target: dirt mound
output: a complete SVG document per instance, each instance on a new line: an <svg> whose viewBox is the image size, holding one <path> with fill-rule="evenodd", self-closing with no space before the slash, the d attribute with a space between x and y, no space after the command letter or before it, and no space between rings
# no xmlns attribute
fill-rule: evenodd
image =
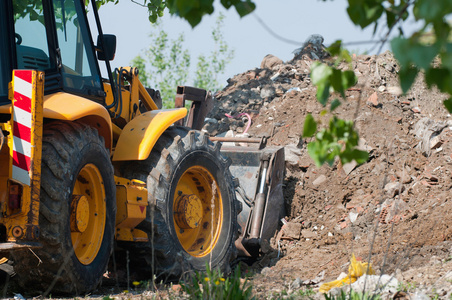
<svg viewBox="0 0 452 300"><path fill-rule="evenodd" d="M313 56L304 54L287 63L275 63L271 68L251 70L228 79L228 86L216 95L217 100L203 129L214 135L231 131L256 137L269 136L268 145L285 145L287 171L284 190L289 223L272 243L273 249L279 249L279 259L264 259L253 266L261 273L253 277L257 295L268 295L270 290L289 291L300 289L304 283L314 283L313 279L324 271L324 277L318 278L317 283L335 279L341 272L346 271L352 253L365 261L370 258L378 274L395 274L399 282L431 296L436 292L441 297L449 297L452 275L446 272L452 269L452 120L441 102L446 98L437 91L428 90L421 79L417 79L410 92L402 97L397 78L398 66L390 52L377 56L362 55L353 57L353 69L358 78L358 83L346 92L347 100L335 112L339 117L354 120L361 139L360 147L368 150L370 154L368 162L359 166L353 164L316 167L306 151L307 140L300 139L305 117L308 112L327 125L328 116L319 116L324 108L315 100L316 89L311 83L309 75ZM251 119L251 127L246 115L236 118L240 113L247 113Z"/></svg>

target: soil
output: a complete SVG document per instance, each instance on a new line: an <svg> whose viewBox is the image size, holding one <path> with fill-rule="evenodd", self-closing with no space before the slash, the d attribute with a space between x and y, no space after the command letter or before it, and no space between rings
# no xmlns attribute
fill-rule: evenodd
<svg viewBox="0 0 452 300"><path fill-rule="evenodd" d="M268 145L285 145L286 169L284 193L288 224L282 228L282 234L276 233L271 242L274 251L251 266L241 266L256 273L251 280L258 298L277 297L293 293L307 285L315 289L320 283L335 280L341 272L347 272L352 253L361 261L370 261L377 273L394 275L406 292L417 293L449 299L452 289L452 157L452 120L442 102L446 97L437 91L428 89L420 76L406 95L402 95L397 76L398 66L390 51L377 56L362 55L354 56L351 66L345 63L342 68L353 68L359 82L346 92L346 101L333 113L341 118L353 120L360 137L360 148L368 150L370 159L362 165L351 164L316 167L305 148L310 139L301 140L304 118L309 112L325 126L332 114L321 115L325 108L316 101L316 89L310 82L309 71L314 57L331 62L324 54L310 55L308 50L289 62L271 64L263 62L268 68L251 70L229 79L227 87L216 95L217 102L203 129L215 135L230 130L241 135L246 130L247 118L225 118L225 113L232 115L247 113L251 115L251 126L245 134L254 137L268 136Z"/></svg>

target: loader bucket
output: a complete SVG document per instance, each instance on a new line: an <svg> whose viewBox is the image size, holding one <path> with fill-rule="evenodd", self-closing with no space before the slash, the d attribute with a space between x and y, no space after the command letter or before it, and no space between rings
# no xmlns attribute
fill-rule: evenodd
<svg viewBox="0 0 452 300"><path fill-rule="evenodd" d="M241 201L243 209L238 217L238 222L241 229L241 233L239 238L235 243L240 256L259 257L261 245L264 240L269 241L274 235L278 228L279 220L285 216L285 210L283 192L282 187L284 175L285 160L283 147L265 147L265 139L229 138L224 138L214 137L210 140L224 142L221 150L222 154L232 160L230 170L232 174L238 182L236 190L237 199ZM230 146L236 142L241 145L245 144L248 146Z"/></svg>

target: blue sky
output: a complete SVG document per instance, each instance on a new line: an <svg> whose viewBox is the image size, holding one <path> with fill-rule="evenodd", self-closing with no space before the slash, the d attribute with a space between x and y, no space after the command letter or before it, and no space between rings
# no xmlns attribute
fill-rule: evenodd
<svg viewBox="0 0 452 300"><path fill-rule="evenodd" d="M166 14L162 20L164 29L169 33L170 37L176 38L182 31L185 37L185 45L195 59L200 53L208 54L214 48L210 35L216 19L220 10L226 16L223 31L225 39L229 46L235 50L234 60L229 64L224 75L220 76L221 81L226 85L226 79L235 75L260 66L260 62L265 55L272 54L286 61L293 57L292 51L299 46L280 41L273 36L251 15L240 19L234 8L227 10L217 4L214 14L210 16L206 16L198 26L192 29L186 21ZM267 24L273 31L290 40L299 41L300 45L312 34L320 34L324 37L326 46L341 38L344 42L367 41L372 39L372 29L362 30L351 23L346 13L347 1L343 0L328 1L308 0L262 0L255 2L257 6L255 14ZM116 34L118 41L117 52L113 67L130 65L130 61L153 41L148 37L153 27L148 20L147 9L136 4L129 0L120 0L118 5L109 4L102 7L100 13L104 33ZM373 46L367 44L350 46L350 50L367 51ZM411 30L416 26L410 20L404 29Z"/></svg>

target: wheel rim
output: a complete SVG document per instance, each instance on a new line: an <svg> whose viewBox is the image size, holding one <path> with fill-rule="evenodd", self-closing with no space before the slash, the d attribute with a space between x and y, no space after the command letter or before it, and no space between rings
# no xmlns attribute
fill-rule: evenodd
<svg viewBox="0 0 452 300"><path fill-rule="evenodd" d="M176 186L173 202L173 219L175 229L179 242L186 252L195 257L201 257L207 255L212 252L216 245L220 234L223 220L223 203L218 185L213 176L206 168L199 166L194 166L186 170L180 178Z"/></svg>
<svg viewBox="0 0 452 300"><path fill-rule="evenodd" d="M100 249L102 242L106 220L106 198L105 189L101 174L98 168L93 164L87 164L81 170L78 175L74 186L71 204L71 239L75 255L82 264L87 265L91 263L96 257Z"/></svg>

